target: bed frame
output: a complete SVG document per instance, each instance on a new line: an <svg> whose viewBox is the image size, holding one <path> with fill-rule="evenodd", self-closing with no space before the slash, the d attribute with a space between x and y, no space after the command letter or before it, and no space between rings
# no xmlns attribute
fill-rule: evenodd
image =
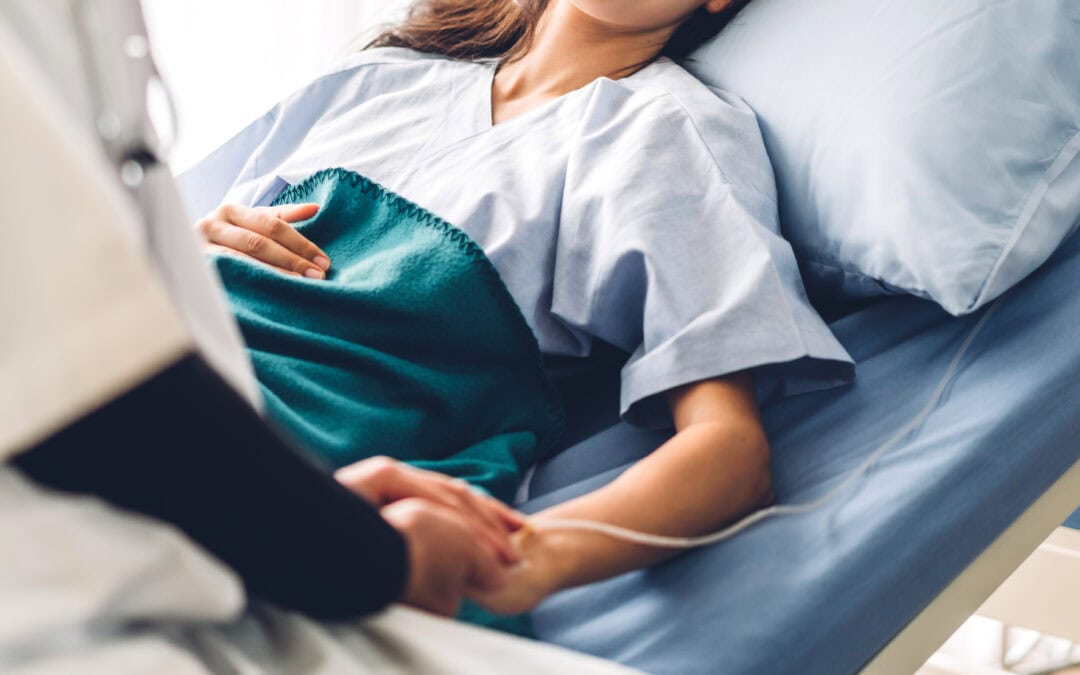
<svg viewBox="0 0 1080 675"><path fill-rule="evenodd" d="M974 613L1080 642L1080 614L1074 609L1080 606L1080 531L1058 527L1077 507L1080 500L1080 464L1079 460L1026 510L862 669L863 675L894 675L916 672L964 621ZM931 673L957 672L931 666Z"/></svg>
<svg viewBox="0 0 1080 675"><path fill-rule="evenodd" d="M1064 638L1075 643L1080 643L1080 572L1080 531L1066 527L1058 527L976 612L981 616L997 620L1005 624L1028 628L1043 634Z"/></svg>

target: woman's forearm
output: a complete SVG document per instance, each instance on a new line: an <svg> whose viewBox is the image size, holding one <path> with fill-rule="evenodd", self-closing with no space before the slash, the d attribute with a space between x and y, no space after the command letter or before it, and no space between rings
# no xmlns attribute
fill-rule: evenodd
<svg viewBox="0 0 1080 675"><path fill-rule="evenodd" d="M538 513L532 519L534 526L514 533L524 562L511 572L511 582L501 592L477 594L474 599L497 613L519 613L529 610L552 593L655 564L684 551L632 543L594 531L543 527L543 520L580 519L614 525L649 534L684 537L709 534L772 499L768 443L758 415L752 379L748 373L736 373L729 376L696 382L668 391L677 433L673 438L603 488Z"/></svg>
<svg viewBox="0 0 1080 675"><path fill-rule="evenodd" d="M578 518L608 523L643 532L673 536L695 536L710 533L771 499L768 445L759 425L705 421L687 426L657 450L624 472L619 478L603 488L537 514L536 520ZM529 542L530 558L537 563L552 591L595 581L660 562L683 551L677 549L659 548L626 542L592 531L541 529L532 534L533 541Z"/></svg>

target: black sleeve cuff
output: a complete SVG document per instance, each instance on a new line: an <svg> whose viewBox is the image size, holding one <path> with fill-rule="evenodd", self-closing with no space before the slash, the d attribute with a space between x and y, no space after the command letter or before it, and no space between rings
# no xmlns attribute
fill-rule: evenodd
<svg viewBox="0 0 1080 675"><path fill-rule="evenodd" d="M340 485L329 473L314 465L252 410L201 358L192 354L13 460L16 466L36 481L59 490L98 495L113 504L170 522L237 571L252 595L321 619L344 620L377 611L401 597L408 575L406 542L369 504Z"/></svg>

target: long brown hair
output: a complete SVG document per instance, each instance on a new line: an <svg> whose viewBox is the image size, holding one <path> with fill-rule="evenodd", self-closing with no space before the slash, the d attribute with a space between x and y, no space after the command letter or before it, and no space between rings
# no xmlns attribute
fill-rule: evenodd
<svg viewBox="0 0 1080 675"><path fill-rule="evenodd" d="M402 23L387 30L373 40L366 48L386 46L403 47L462 60L494 58L511 62L526 53L531 46L540 19L550 0L419 0L412 5L406 18ZM678 60L686 57L706 41L718 33L749 0L733 0L730 6L721 12L713 14L701 9L677 29L660 54Z"/></svg>

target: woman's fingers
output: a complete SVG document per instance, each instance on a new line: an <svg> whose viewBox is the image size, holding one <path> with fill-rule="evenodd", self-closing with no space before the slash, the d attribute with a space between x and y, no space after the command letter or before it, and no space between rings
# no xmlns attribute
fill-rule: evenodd
<svg viewBox="0 0 1080 675"><path fill-rule="evenodd" d="M474 491L466 481L459 479L452 479L451 485L468 504L470 508L479 514L495 530L501 532L512 531L518 529L509 525L505 506L496 500Z"/></svg>
<svg viewBox="0 0 1080 675"><path fill-rule="evenodd" d="M469 489L465 488L466 495L457 487L449 484L445 484L436 489L443 494L439 501L471 519L475 524L477 530L500 554L501 559L505 562L511 564L518 562L519 557L511 540L509 532L497 517L471 493Z"/></svg>
<svg viewBox="0 0 1080 675"><path fill-rule="evenodd" d="M246 254L237 251L231 248L215 244L208 244L207 248L212 251L222 254L232 255L238 257L261 263L263 261L259 261ZM300 277L302 275L286 270L279 270L283 273L290 276Z"/></svg>
<svg viewBox="0 0 1080 675"><path fill-rule="evenodd" d="M330 268L329 256L299 232L291 224L312 218L319 210L317 203L275 207L261 207L253 210L249 218L252 225L256 230L312 263L325 272Z"/></svg>
<svg viewBox="0 0 1080 675"><path fill-rule="evenodd" d="M508 573L506 568L500 562L499 558L493 557L486 551L478 550L471 557L471 563L467 576L467 585L471 590L488 591L496 591L500 589L506 584ZM515 564L519 561L515 559L509 564ZM507 561L502 555L502 563ZM475 543L479 548L479 542Z"/></svg>
<svg viewBox="0 0 1080 675"><path fill-rule="evenodd" d="M409 558L407 583L402 600L409 604L448 616L456 613L465 592L478 588L501 589L507 580L507 571L500 562L497 552L476 529L475 522L467 515L425 499L406 498L379 509L383 518L406 538Z"/></svg>
<svg viewBox="0 0 1080 675"><path fill-rule="evenodd" d="M259 232L243 227L219 221L211 225L207 238L208 242L215 244L291 273L313 279L325 279L325 272L312 263L286 248L273 239Z"/></svg>
<svg viewBox="0 0 1080 675"><path fill-rule="evenodd" d="M310 203L306 204L300 204L284 205L276 207L259 207L264 209L268 209L278 217L290 223L306 220L313 217L317 214L320 208L319 204Z"/></svg>
<svg viewBox="0 0 1080 675"><path fill-rule="evenodd" d="M517 531L526 525L526 519L525 515L517 511L494 499L486 498L498 515L506 527L512 531Z"/></svg>
<svg viewBox="0 0 1080 675"><path fill-rule="evenodd" d="M275 207L250 208L232 205L222 206L209 216L196 223L196 227L209 243L218 245L294 274L312 279L323 279L331 264L328 256L293 227L292 223L313 217L320 210L316 203Z"/></svg>

